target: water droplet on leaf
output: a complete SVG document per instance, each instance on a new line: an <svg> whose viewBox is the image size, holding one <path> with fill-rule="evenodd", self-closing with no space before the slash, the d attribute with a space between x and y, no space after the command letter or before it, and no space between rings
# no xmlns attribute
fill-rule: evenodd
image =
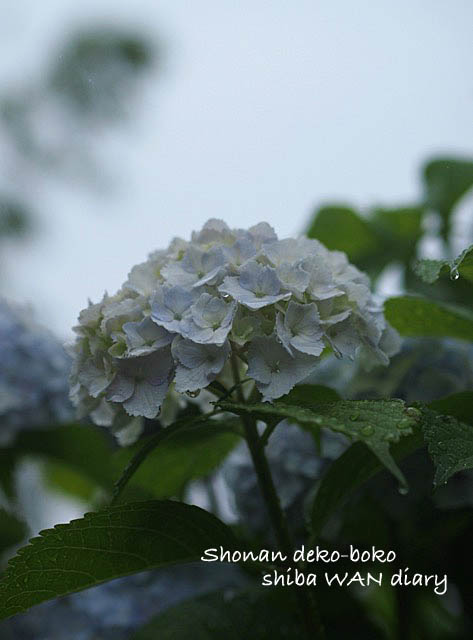
<svg viewBox="0 0 473 640"><path fill-rule="evenodd" d="M408 407L406 410L406 414L411 417L413 418L417 418L421 416L421 411L418 409L414 407Z"/></svg>
<svg viewBox="0 0 473 640"><path fill-rule="evenodd" d="M406 429L411 427L411 420L408 418L402 418L397 424L397 428L403 430L401 429Z"/></svg>
<svg viewBox="0 0 473 640"><path fill-rule="evenodd" d="M362 435L367 436L369 436L373 434L374 432L374 428L370 425L365 425L361 430Z"/></svg>
<svg viewBox="0 0 473 640"><path fill-rule="evenodd" d="M450 279L454 281L458 280L460 276L459 277L459 273L458 268L454 267L453 267L450 272Z"/></svg>

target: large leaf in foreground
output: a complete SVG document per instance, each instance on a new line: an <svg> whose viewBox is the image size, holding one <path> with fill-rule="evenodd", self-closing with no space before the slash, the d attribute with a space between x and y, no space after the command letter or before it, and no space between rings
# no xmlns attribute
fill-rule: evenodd
<svg viewBox="0 0 473 640"><path fill-rule="evenodd" d="M40 537L34 538L11 561L0 581L0 619L11 616L43 601L91 587L99 583L122 576L158 567L199 560L205 548L222 546L229 550L235 547L235 540L229 528L212 515L197 507L171 501L150 501L122 505L87 514L82 518L40 533Z"/></svg>
<svg viewBox="0 0 473 640"><path fill-rule="evenodd" d="M398 442L401 436L410 434L420 418L420 412L416 409L406 406L402 400L351 400L315 405L311 408L285 404L281 402L274 403L238 404L224 402L218 403L223 409L240 414L250 414L263 420L273 417L291 420L309 429L318 429L324 427L344 434L355 440L363 441L387 468L405 485L405 479L390 454L390 444Z"/></svg>
<svg viewBox="0 0 473 640"><path fill-rule="evenodd" d="M310 514L311 531L314 536L318 536L331 515L337 508L341 506L345 499L372 477L384 468L378 458L366 447L357 441L345 453L333 462L322 479L313 502ZM397 463L423 445L423 440L419 427L414 433L402 439L391 447L391 455Z"/></svg>
<svg viewBox="0 0 473 640"><path fill-rule="evenodd" d="M473 426L461 422L451 415L440 415L433 411L425 410L423 421L423 433L428 446L429 453L432 458L436 468L434 482L436 486L446 483L451 476L460 471L473 468Z"/></svg>
<svg viewBox="0 0 473 640"><path fill-rule="evenodd" d="M439 303L429 299L412 296L400 296L388 299L385 303L384 308L386 318L394 328L398 330L401 335L415 337L449 337L473 341L473 314L465 309Z"/></svg>
<svg viewBox="0 0 473 640"><path fill-rule="evenodd" d="M247 638L254 640L279 640L304 636L304 630L298 622L298 612L289 590L281 588L261 588L239 593L231 597L223 593L213 593L176 605L154 619L133 636L131 640L239 640Z"/></svg>

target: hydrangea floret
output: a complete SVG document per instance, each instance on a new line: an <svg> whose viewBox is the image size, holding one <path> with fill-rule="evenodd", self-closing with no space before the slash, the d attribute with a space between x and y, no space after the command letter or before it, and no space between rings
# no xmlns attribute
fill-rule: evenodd
<svg viewBox="0 0 473 640"><path fill-rule="evenodd" d="M386 365L399 347L399 337L385 320L381 306L371 292L369 278L350 263L343 252L329 250L316 240L305 237L279 240L269 223L261 223L246 230L229 228L223 221L211 219L189 241L174 239L166 250L155 251L144 263L134 266L121 289L113 296L105 294L101 302L90 305L80 313L76 340L71 349L74 359L71 377L71 396L80 416L90 415L97 424L110 427L116 432L129 428L135 418L156 419L167 400L186 393L192 396L228 375L230 359L238 359L239 365L254 382L264 401L272 401L284 395L313 372L325 351L330 348L337 357L362 355L364 363Z"/></svg>

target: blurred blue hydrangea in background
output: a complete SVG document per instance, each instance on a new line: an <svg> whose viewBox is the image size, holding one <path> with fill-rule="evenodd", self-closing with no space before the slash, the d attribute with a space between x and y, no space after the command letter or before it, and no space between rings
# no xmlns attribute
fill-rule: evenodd
<svg viewBox="0 0 473 640"><path fill-rule="evenodd" d="M42 427L72 420L74 413L68 397L68 375L70 367L70 360L59 340L54 335L34 321L31 310L19 307L0 299L0 360L2 364L0 371L0 446L12 443L18 430Z"/></svg>

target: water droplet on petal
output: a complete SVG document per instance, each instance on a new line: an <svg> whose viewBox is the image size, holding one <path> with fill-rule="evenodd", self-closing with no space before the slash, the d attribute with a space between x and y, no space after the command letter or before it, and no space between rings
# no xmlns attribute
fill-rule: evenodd
<svg viewBox="0 0 473 640"><path fill-rule="evenodd" d="M458 280L460 276L459 277L459 273L458 268L454 267L453 267L450 272L450 279L454 281Z"/></svg>
<svg viewBox="0 0 473 640"><path fill-rule="evenodd" d="M198 390L192 391L186 391L186 395L190 397L190 398L194 398L198 397L201 391L199 388Z"/></svg>

